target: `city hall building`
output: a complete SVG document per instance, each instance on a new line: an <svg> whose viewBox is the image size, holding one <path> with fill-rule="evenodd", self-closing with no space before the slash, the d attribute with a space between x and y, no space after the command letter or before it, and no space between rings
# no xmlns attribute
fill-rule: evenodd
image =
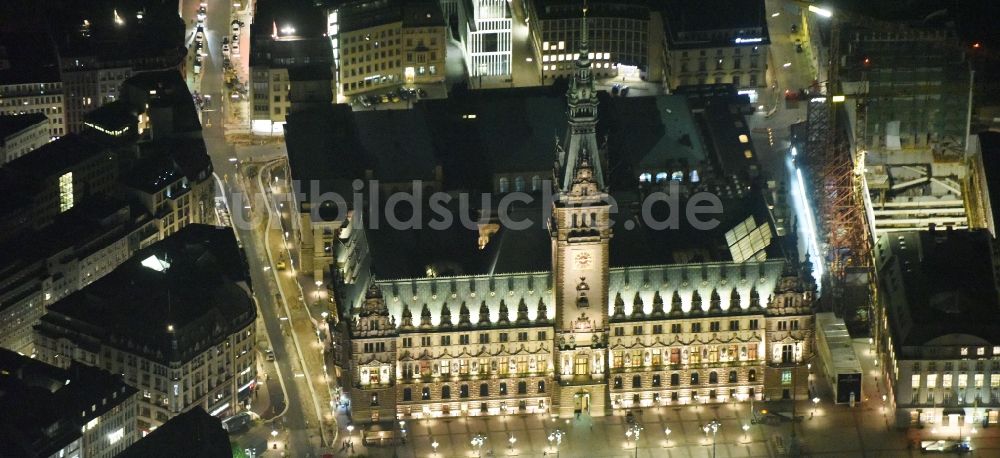
<svg viewBox="0 0 1000 458"><path fill-rule="evenodd" d="M290 118L287 139L291 177L323 191L344 190L356 178L368 178L369 203L337 213L337 230L309 231L330 212L307 192L298 196L302 223L291 238L305 245L324 237L322 254L307 261L318 281L326 279L320 260L327 263L339 319L341 382L355 422L376 423L415 418L517 414L607 415L636 408L808 397L807 363L813 356L813 303L817 292L809 260L799 261L781 192L768 187L760 177L744 114L752 109L731 85L689 87L671 96L611 97L596 90L585 39L569 87L556 94L551 87L457 94L444 100L422 101L406 112L352 112L335 107ZM423 211L412 228L395 229L377 208L392 191L438 190L477 193L471 201L521 192L533 202L506 207L494 200L472 210L474 225L460 224L461 211L449 227L433 229L426 224L438 217ZM657 205L644 215L643 203L660 192L674 193L685 206L710 193L724 208L710 228L684 218L671 229L656 227L669 216ZM506 210L511 220L530 223L526 229L509 228L499 215Z"/></svg>

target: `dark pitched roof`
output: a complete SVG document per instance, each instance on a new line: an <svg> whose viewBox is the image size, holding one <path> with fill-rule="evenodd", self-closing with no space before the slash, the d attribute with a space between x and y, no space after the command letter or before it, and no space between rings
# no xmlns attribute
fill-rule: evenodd
<svg viewBox="0 0 1000 458"><path fill-rule="evenodd" d="M46 144L30 153L16 159L3 167L30 178L38 179L60 173L63 170L102 154L111 154L103 146L82 136L71 133Z"/></svg>
<svg viewBox="0 0 1000 458"><path fill-rule="evenodd" d="M29 457L55 455L62 448L81 436L81 428L93 419L116 407L136 393L135 389L126 385L120 377L91 366L75 364L68 369L57 368L0 347L0 411L5 412L0 418L0 446L5 456L18 456Z"/></svg>
<svg viewBox="0 0 1000 458"><path fill-rule="evenodd" d="M48 122L46 115L42 113L29 113L31 114L11 115L0 115L0 145L7 136L14 134L34 125Z"/></svg>
<svg viewBox="0 0 1000 458"><path fill-rule="evenodd" d="M733 46L735 37L748 38L763 38L761 42L750 43L749 45L769 43L765 6L763 0L700 0L696 1L682 0L663 0L664 30L672 48L676 49L695 48L710 46ZM724 31L730 33L706 35L687 35L694 33L707 31ZM751 31L759 29L761 33Z"/></svg>
<svg viewBox="0 0 1000 458"><path fill-rule="evenodd" d="M879 276L883 284L879 291L886 296L894 326L904 321L908 326L903 335L895 335L901 346L920 345L935 338L950 334L968 334L996 343L1000 342L1000 327L995 319L1000 312L1000 300L993 272L991 240L990 234L984 230L938 230L934 231L913 231L883 235L879 248L889 250L882 259Z"/></svg>
<svg viewBox="0 0 1000 458"><path fill-rule="evenodd" d="M89 329L98 328L107 345L133 343L135 349L158 361L184 361L252 322L257 314L247 291L240 285L249 283L246 262L230 228L216 227L196 224L187 226L169 237L141 251L106 276L49 307L50 312L39 326L46 328L45 321L51 320L55 326L70 326L78 322ZM165 261L169 266L161 270L152 269L149 264L156 259Z"/></svg>
<svg viewBox="0 0 1000 458"><path fill-rule="evenodd" d="M600 17L614 17L644 19L649 19L650 11L649 7L651 3L655 5L655 1L645 0L591 0L587 2L588 12L587 16L593 18ZM583 2L579 0L532 0L535 11L540 20L559 19L581 19Z"/></svg>
<svg viewBox="0 0 1000 458"><path fill-rule="evenodd" d="M121 458L168 458L179 457L204 458L230 458L233 453L227 432L223 429L221 420L209 414L200 406L188 411L177 415L125 450L117 456Z"/></svg>

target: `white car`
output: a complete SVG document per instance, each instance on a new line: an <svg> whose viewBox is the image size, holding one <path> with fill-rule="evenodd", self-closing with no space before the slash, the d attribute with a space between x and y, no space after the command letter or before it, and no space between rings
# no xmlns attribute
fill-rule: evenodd
<svg viewBox="0 0 1000 458"><path fill-rule="evenodd" d="M232 23L232 30L234 34L238 34L240 30L240 25L238 21L234 20Z"/></svg>
<svg viewBox="0 0 1000 458"><path fill-rule="evenodd" d="M201 6L198 11L197 16L197 20L202 23L205 19L207 14L206 8L205 6Z"/></svg>
<svg viewBox="0 0 1000 458"><path fill-rule="evenodd" d="M232 53L233 55L238 57L239 55L239 41L234 41L232 45Z"/></svg>
<svg viewBox="0 0 1000 458"><path fill-rule="evenodd" d="M204 39L204 32L203 27L199 26L196 31L196 40L200 41Z"/></svg>

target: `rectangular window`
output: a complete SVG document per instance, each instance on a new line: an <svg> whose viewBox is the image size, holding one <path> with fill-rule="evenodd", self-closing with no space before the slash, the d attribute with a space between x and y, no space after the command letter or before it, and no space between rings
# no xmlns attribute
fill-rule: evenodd
<svg viewBox="0 0 1000 458"><path fill-rule="evenodd" d="M968 375L963 373L964 374L959 374L958 379L958 387L961 388L965 388L967 387Z"/></svg>
<svg viewBox="0 0 1000 458"><path fill-rule="evenodd" d="M499 341L502 342L508 342L508 333L504 332L499 334Z"/></svg>
<svg viewBox="0 0 1000 458"><path fill-rule="evenodd" d="M441 336L440 341L441 346L447 346L451 345L451 343L450 336Z"/></svg>
<svg viewBox="0 0 1000 458"><path fill-rule="evenodd" d="M799 322L798 320L794 320L792 321L791 322L791 330L798 330L799 328Z"/></svg>
<svg viewBox="0 0 1000 458"><path fill-rule="evenodd" d="M927 377L927 384L928 388L933 389L937 387L937 379L938 375L936 374L928 374Z"/></svg>
<svg viewBox="0 0 1000 458"><path fill-rule="evenodd" d="M947 389L953 388L953 375L951 374L943 374L942 379L943 386L946 390Z"/></svg>
<svg viewBox="0 0 1000 458"><path fill-rule="evenodd" d="M784 371L782 371L781 376L781 384L784 385L791 385L792 383L792 371L788 370Z"/></svg>
<svg viewBox="0 0 1000 458"><path fill-rule="evenodd" d="M490 335L487 333L483 333L479 334L479 343L482 344L486 344L490 343Z"/></svg>
<svg viewBox="0 0 1000 458"><path fill-rule="evenodd" d="M655 324L657 325L653 325L653 334L656 335L663 334L663 325L661 324Z"/></svg>
<svg viewBox="0 0 1000 458"><path fill-rule="evenodd" d="M984 379L984 374L980 374L978 373L974 375L974 383L975 388L981 388L983 387Z"/></svg>
<svg viewBox="0 0 1000 458"><path fill-rule="evenodd" d="M673 323L675 324L671 324L671 333L676 333L674 334L680 333L682 332L681 328L681 324L677 323Z"/></svg>
<svg viewBox="0 0 1000 458"><path fill-rule="evenodd" d="M402 339L402 345L404 348L408 348L412 347L412 338L408 337Z"/></svg>
<svg viewBox="0 0 1000 458"><path fill-rule="evenodd" d="M755 330L759 329L758 319L751 319L749 322L749 329L751 330Z"/></svg>
<svg viewBox="0 0 1000 458"><path fill-rule="evenodd" d="M996 389L1000 388L1000 374L993 373L995 374L991 374L990 381L990 386L992 389Z"/></svg>
<svg viewBox="0 0 1000 458"><path fill-rule="evenodd" d="M701 323L691 323L691 332L693 333L697 333L701 332Z"/></svg>
<svg viewBox="0 0 1000 458"><path fill-rule="evenodd" d="M740 328L740 324L739 320L730 320L729 325L729 330L732 331L738 331Z"/></svg>
<svg viewBox="0 0 1000 458"><path fill-rule="evenodd" d="M633 334L636 335L642 335L643 333L643 326L641 325L635 325L637 326L633 326Z"/></svg>
<svg viewBox="0 0 1000 458"><path fill-rule="evenodd" d="M427 347L432 346L431 340L431 336L422 336L421 339L421 346L423 347Z"/></svg>
<svg viewBox="0 0 1000 458"><path fill-rule="evenodd" d="M624 328L622 327L615 327L613 333L614 331L614 336L618 337L623 336L624 336Z"/></svg>
<svg viewBox="0 0 1000 458"><path fill-rule="evenodd" d="M547 339L547 332L545 331L539 331L537 334L537 340L542 341L548 340Z"/></svg>
<svg viewBox="0 0 1000 458"><path fill-rule="evenodd" d="M518 332L518 341L523 342L528 340L528 332Z"/></svg>
<svg viewBox="0 0 1000 458"><path fill-rule="evenodd" d="M470 336L467 334L463 334L459 336L459 339L460 345L468 345L470 342Z"/></svg>
<svg viewBox="0 0 1000 458"><path fill-rule="evenodd" d="M916 389L920 388L920 384L921 376L920 374L913 374L911 377L911 387L912 389Z"/></svg>
<svg viewBox="0 0 1000 458"><path fill-rule="evenodd" d="M720 330L720 322L718 321L714 321L709 323L710 325L710 331L713 332L719 332Z"/></svg>

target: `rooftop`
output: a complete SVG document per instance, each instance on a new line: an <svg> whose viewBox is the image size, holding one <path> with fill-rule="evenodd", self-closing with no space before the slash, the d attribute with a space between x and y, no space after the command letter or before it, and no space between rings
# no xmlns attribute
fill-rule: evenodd
<svg viewBox="0 0 1000 458"><path fill-rule="evenodd" d="M249 282L246 261L231 229L196 224L187 226L171 236L139 252L108 275L51 306L39 326L43 329L65 327L86 329L85 334L100 328L103 344L122 347L159 361L184 361L253 322L256 312L246 287ZM148 264L157 260L170 266L165 269L152 269Z"/></svg>
<svg viewBox="0 0 1000 458"><path fill-rule="evenodd" d="M230 458L233 453L227 432L223 429L221 419L208 414L202 407L197 407L172 418L118 455L119 458L170 458L179 457L202 458Z"/></svg>
<svg viewBox="0 0 1000 458"><path fill-rule="evenodd" d="M30 113L32 114L10 115L0 115L0 144L2 144L8 136L19 132L37 124L48 124L48 117L42 113Z"/></svg>
<svg viewBox="0 0 1000 458"><path fill-rule="evenodd" d="M891 320L900 346L918 346L939 337L954 334L970 335L995 343L1000 342L1000 327L995 318L1000 312L1000 301L994 275L990 233L984 230L937 230L933 231L913 231L885 234L878 240L877 251L881 294L885 296Z"/></svg>
<svg viewBox="0 0 1000 458"><path fill-rule="evenodd" d="M81 436L81 428L93 419L101 416L133 395L137 390L126 385L120 377L90 366L75 363L67 370L48 365L0 347L0 411L5 412L0 418L0 446L5 456L51 456L74 440Z"/></svg>
<svg viewBox="0 0 1000 458"><path fill-rule="evenodd" d="M12 171L30 179L39 180L59 174L68 169L102 154L111 155L103 146L80 135L71 133L46 144L35 150L6 164L3 168ZM0 182L0 188L4 187Z"/></svg>
<svg viewBox="0 0 1000 458"><path fill-rule="evenodd" d="M587 17L616 17L640 19L649 19L651 0L591 0L587 2ZM539 20L564 19L581 19L583 3L579 0L531 0Z"/></svg>
<svg viewBox="0 0 1000 458"><path fill-rule="evenodd" d="M764 0L701 0L697 1L679 0L663 0L661 10L664 17L664 28L672 49L696 48L710 46L733 46L735 38L763 38L748 44L769 44Z"/></svg>

